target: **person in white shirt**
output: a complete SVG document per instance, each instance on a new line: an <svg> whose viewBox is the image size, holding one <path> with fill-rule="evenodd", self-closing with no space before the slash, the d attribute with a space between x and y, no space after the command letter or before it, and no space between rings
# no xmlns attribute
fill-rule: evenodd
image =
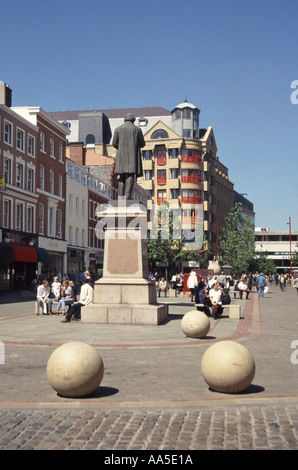
<svg viewBox="0 0 298 470"><path fill-rule="evenodd" d="M195 290L198 285L198 283L196 273L195 271L191 271L190 275L189 276L187 282L187 286L189 290L190 288L191 296L191 302L193 302L195 295Z"/></svg>
<svg viewBox="0 0 298 470"><path fill-rule="evenodd" d="M50 289L49 284L47 280L44 280L41 285L38 286L37 291L37 311L36 315L40 315L39 314L40 307L42 307L43 314L48 314L52 315L52 302L50 298L49 299Z"/></svg>
<svg viewBox="0 0 298 470"><path fill-rule="evenodd" d="M209 293L209 297L211 302L212 312L214 318L218 318L218 317L222 312L222 306L221 295L222 291L217 283L215 283Z"/></svg>
<svg viewBox="0 0 298 470"><path fill-rule="evenodd" d="M68 312L64 320L61 321L61 323L67 323L71 321L72 320L79 320L81 311L81 308L92 303L93 301L93 293L94 291L87 279L86 279L82 281L83 283L80 294L80 299L78 303L74 304L70 307Z"/></svg>
<svg viewBox="0 0 298 470"><path fill-rule="evenodd" d="M62 283L58 282L58 276L56 276L53 278L53 282L51 286L51 291L54 295L55 296L55 300L58 301L60 297L61 293L61 284Z"/></svg>

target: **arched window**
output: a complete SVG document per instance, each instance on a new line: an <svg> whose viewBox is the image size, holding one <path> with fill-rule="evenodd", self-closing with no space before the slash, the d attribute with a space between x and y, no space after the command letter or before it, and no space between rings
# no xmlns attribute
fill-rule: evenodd
<svg viewBox="0 0 298 470"><path fill-rule="evenodd" d="M86 137L86 145L90 145L91 143L91 145L95 144L95 136L92 134L88 134Z"/></svg>
<svg viewBox="0 0 298 470"><path fill-rule="evenodd" d="M167 132L165 130L161 129L154 131L152 135L151 134L151 139L160 139L167 138L169 137Z"/></svg>

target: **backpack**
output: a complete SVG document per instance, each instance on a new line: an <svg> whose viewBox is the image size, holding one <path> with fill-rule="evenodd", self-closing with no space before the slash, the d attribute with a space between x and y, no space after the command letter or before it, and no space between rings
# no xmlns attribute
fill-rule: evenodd
<svg viewBox="0 0 298 470"><path fill-rule="evenodd" d="M229 293L226 289L223 289L221 296L222 305L229 305L231 303L231 299Z"/></svg>

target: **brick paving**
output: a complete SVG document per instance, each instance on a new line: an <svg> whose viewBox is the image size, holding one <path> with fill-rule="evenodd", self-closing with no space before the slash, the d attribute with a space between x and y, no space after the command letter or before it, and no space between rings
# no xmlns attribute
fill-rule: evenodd
<svg viewBox="0 0 298 470"><path fill-rule="evenodd" d="M242 307L242 319L238 321L225 318L211 321L211 329L206 338L199 340L185 338L180 329L181 316L192 308L187 299L168 299L171 314L167 323L156 327L102 325L60 324L61 317L34 316L34 303L28 294L28 299L16 297L12 302L0 295L0 338L5 346L5 364L0 364L0 450L102 450L121 454L125 450L133 456L135 451L161 451L232 450L296 450L298 446L298 366L291 359L293 351L292 342L298 339L297 292L289 288L283 294L278 287L271 287L268 295L261 299L253 292L248 300L236 300ZM45 373L47 360L54 349L65 341L84 340L100 350L105 366L105 374L102 384L93 396L78 400L59 397L49 384ZM210 391L200 373L200 361L205 350L216 340L232 339L243 343L252 353L256 363L256 374L251 386L241 394L229 395Z"/></svg>

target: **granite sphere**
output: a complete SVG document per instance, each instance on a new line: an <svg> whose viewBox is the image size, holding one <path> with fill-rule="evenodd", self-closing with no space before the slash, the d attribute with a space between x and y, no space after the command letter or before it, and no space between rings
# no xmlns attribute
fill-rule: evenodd
<svg viewBox="0 0 298 470"><path fill-rule="evenodd" d="M83 397L91 394L97 389L101 382L104 374L104 365L101 357L97 350L91 345L81 342L69 342L58 347L51 355L47 364L47 377L53 389L60 395L66 397Z"/></svg>
<svg viewBox="0 0 298 470"><path fill-rule="evenodd" d="M204 313L197 310L193 310L186 313L183 317L181 321L181 328L185 335L192 338L201 338L207 335L210 329L210 321L208 317Z"/></svg>
<svg viewBox="0 0 298 470"><path fill-rule="evenodd" d="M211 389L218 392L229 393L239 393L245 390L251 383L255 374L255 363L253 357L246 347L234 341L226 340L212 344L204 353L201 363L201 371L204 379Z"/></svg>

